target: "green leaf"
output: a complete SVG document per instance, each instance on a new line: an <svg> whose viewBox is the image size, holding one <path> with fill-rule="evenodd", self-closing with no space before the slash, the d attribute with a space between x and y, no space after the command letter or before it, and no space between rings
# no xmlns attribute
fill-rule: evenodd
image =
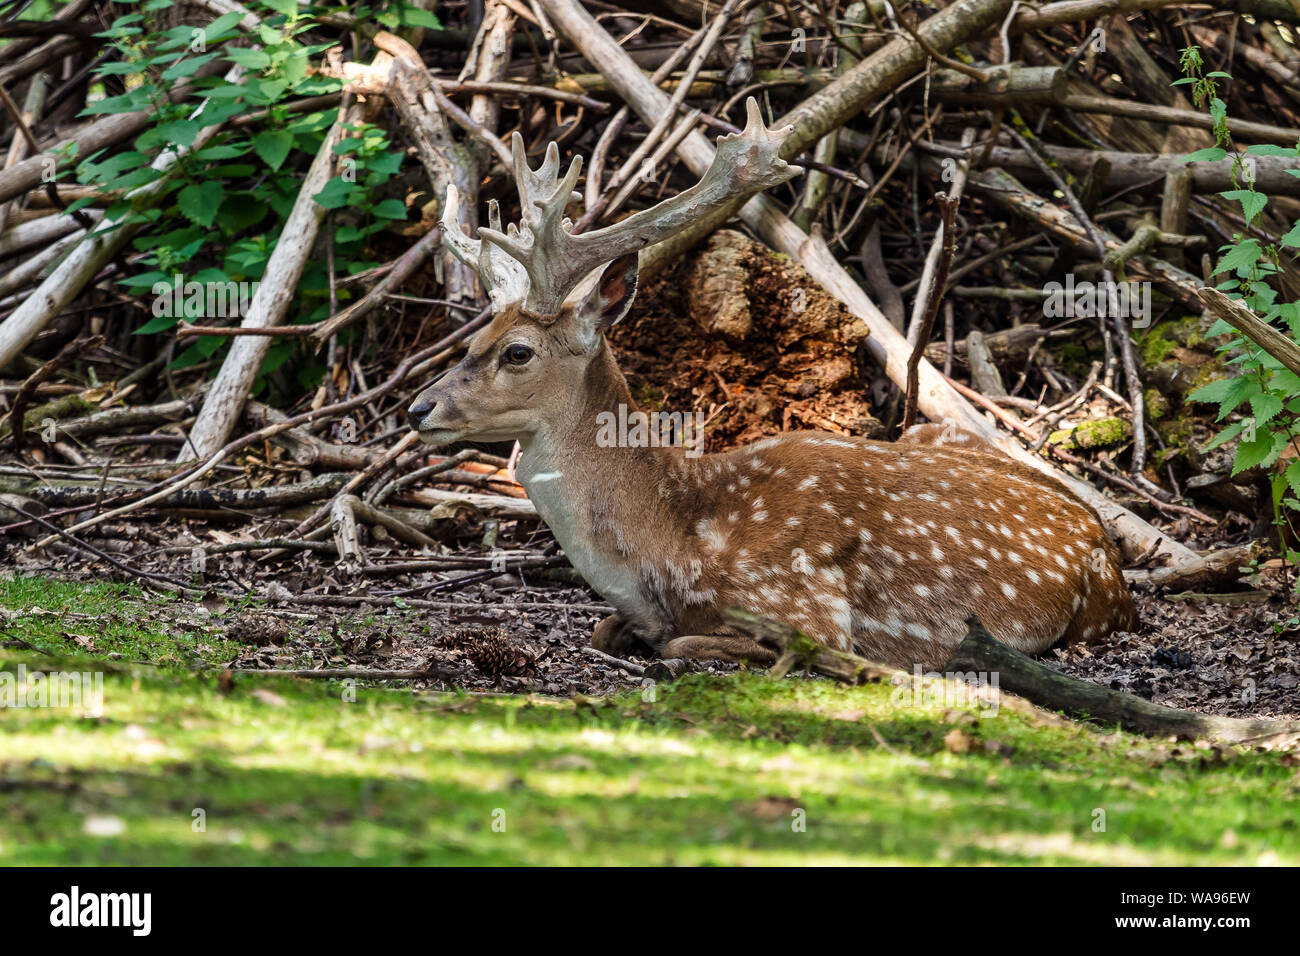
<svg viewBox="0 0 1300 956"><path fill-rule="evenodd" d="M1222 430L1202 449L1202 453L1207 453L1236 437L1245 429L1247 422L1238 422L1227 426Z"/></svg>
<svg viewBox="0 0 1300 956"><path fill-rule="evenodd" d="M196 72L204 65L218 55L216 52L181 60L169 68L161 74L162 80L171 81L190 76Z"/></svg>
<svg viewBox="0 0 1300 956"><path fill-rule="evenodd" d="M1300 458L1292 460L1287 467L1284 474L1284 478L1288 486L1293 494L1300 496Z"/></svg>
<svg viewBox="0 0 1300 956"><path fill-rule="evenodd" d="M194 153L195 159L202 161L218 161L235 158L244 155L248 150L248 146L244 145L221 144L202 149Z"/></svg>
<svg viewBox="0 0 1300 956"><path fill-rule="evenodd" d="M396 220L405 220L407 216L407 211L403 201L391 197L373 206L372 213L376 218Z"/></svg>
<svg viewBox="0 0 1300 956"><path fill-rule="evenodd" d="M221 227L231 233L239 232L260 222L270 212L265 204L246 193L238 193L233 195L228 194L224 199L217 221Z"/></svg>
<svg viewBox="0 0 1300 956"><path fill-rule="evenodd" d="M128 75L137 74L141 72L141 64L134 62L115 62L101 65L93 71L98 76L105 76Z"/></svg>
<svg viewBox="0 0 1300 956"><path fill-rule="evenodd" d="M1276 392L1288 396L1293 396L1292 401L1300 397L1300 377L1286 368L1275 372L1269 387Z"/></svg>
<svg viewBox="0 0 1300 956"><path fill-rule="evenodd" d="M270 65L270 57L262 50L250 48L230 48L225 51L227 58L248 70L259 71Z"/></svg>
<svg viewBox="0 0 1300 956"><path fill-rule="evenodd" d="M1249 401L1257 427L1263 427L1282 411L1283 403L1281 398L1271 393L1265 392L1252 396Z"/></svg>
<svg viewBox="0 0 1300 956"><path fill-rule="evenodd" d="M122 152L112 156L102 162L85 162L79 168L79 175L95 180L104 181L147 163L149 158L147 154L139 151L132 150Z"/></svg>
<svg viewBox="0 0 1300 956"><path fill-rule="evenodd" d="M1197 390L1188 396L1190 400L1208 403L1219 402L1220 408L1217 418L1220 420L1253 395L1259 394L1262 390L1254 375L1242 375L1234 378L1216 380Z"/></svg>
<svg viewBox="0 0 1300 956"><path fill-rule="evenodd" d="M243 85L237 84L224 84L204 90L204 95L211 99L231 99L245 96L248 91Z"/></svg>
<svg viewBox="0 0 1300 956"><path fill-rule="evenodd" d="M314 197L316 202L327 209L334 209L341 208L349 204L350 196L356 189L355 185L344 181L339 177L335 177L327 182L324 188Z"/></svg>
<svg viewBox="0 0 1300 956"><path fill-rule="evenodd" d="M298 9L297 0L263 0L264 5L275 12L291 17L297 13Z"/></svg>
<svg viewBox="0 0 1300 956"><path fill-rule="evenodd" d="M176 315L163 315L155 316L139 328L134 331L134 335L147 335L162 332L174 327L181 321L182 316L178 310Z"/></svg>
<svg viewBox="0 0 1300 956"><path fill-rule="evenodd" d="M432 12L402 3L400 10L400 20L405 25L436 30L442 29L442 25L439 19Z"/></svg>
<svg viewBox="0 0 1300 956"><path fill-rule="evenodd" d="M1285 147L1274 144L1255 144L1247 147L1245 152L1252 155L1295 157L1297 156L1297 151L1295 147Z"/></svg>
<svg viewBox="0 0 1300 956"><path fill-rule="evenodd" d="M404 157L401 152L387 152L368 158L366 162L366 168L370 172L381 176L380 182L398 172Z"/></svg>
<svg viewBox="0 0 1300 956"><path fill-rule="evenodd" d="M1272 433L1266 430L1260 430L1252 442L1243 441L1239 444L1231 475L1234 476L1245 470L1258 466L1271 464L1287 443L1285 435Z"/></svg>
<svg viewBox="0 0 1300 956"><path fill-rule="evenodd" d="M1252 238L1247 238L1232 246L1219 262L1215 269L1215 274L1237 270L1243 273L1251 268L1260 259L1261 251L1259 240Z"/></svg>
<svg viewBox="0 0 1300 956"><path fill-rule="evenodd" d="M119 96L106 97L89 104L79 115L93 115L126 113L146 109L150 104L148 83Z"/></svg>
<svg viewBox="0 0 1300 956"><path fill-rule="evenodd" d="M219 211L225 190L219 182L208 181L203 183L187 185L177 196L180 211L189 219L199 225L207 227L212 225Z"/></svg>
<svg viewBox="0 0 1300 956"><path fill-rule="evenodd" d="M1224 198L1238 201L1242 208L1244 217L1248 224L1261 212L1269 200L1265 194L1247 189L1238 190L1227 190L1218 194Z"/></svg>
<svg viewBox="0 0 1300 956"><path fill-rule="evenodd" d="M249 78L245 85L249 98L260 105L267 106L275 104L288 88L287 81L275 79Z"/></svg>
<svg viewBox="0 0 1300 956"><path fill-rule="evenodd" d="M1216 162L1224 159L1227 155L1227 151L1219 147L1207 147L1196 151L1181 158L1180 162L1184 163L1199 162Z"/></svg>
<svg viewBox="0 0 1300 956"><path fill-rule="evenodd" d="M252 137L253 149L262 160L274 171L279 171L293 146L294 136L285 130L272 130L259 133Z"/></svg>
<svg viewBox="0 0 1300 956"><path fill-rule="evenodd" d="M118 284L132 290L145 289L150 289L159 282L171 282L172 277L158 270L153 270L148 272L126 277L118 281Z"/></svg>
<svg viewBox="0 0 1300 956"><path fill-rule="evenodd" d="M243 11L235 11L222 15L204 28L204 35L206 43L211 43L216 38L231 30L240 23L244 15Z"/></svg>
<svg viewBox="0 0 1300 956"><path fill-rule="evenodd" d="M161 124L146 132L137 139L136 145L143 149L174 145L184 147L190 147L205 124L198 121L185 119Z"/></svg>

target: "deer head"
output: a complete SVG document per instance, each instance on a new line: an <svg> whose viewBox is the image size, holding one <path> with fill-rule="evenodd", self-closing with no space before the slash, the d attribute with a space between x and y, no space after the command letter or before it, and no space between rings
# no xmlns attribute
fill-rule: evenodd
<svg viewBox="0 0 1300 956"><path fill-rule="evenodd" d="M637 254L643 248L666 239L737 197L744 197L790 179L801 170L780 159L780 149L793 127L772 130L764 125L756 101L748 99L745 130L720 137L713 162L699 184L613 225L576 235L564 209L581 195L574 191L583 163L576 156L561 179L558 147L552 142L539 169L529 169L521 135L511 137L514 170L522 220L503 231L497 202L489 203L489 224L473 239L458 226L458 191L449 185L442 219L445 241L458 258L476 269L489 296L495 319L472 339L465 359L418 395L408 410L409 421L427 443L442 444L457 440L522 440L552 419L573 421L576 403L583 402L592 364L612 369L602 334L625 315L637 291Z"/></svg>

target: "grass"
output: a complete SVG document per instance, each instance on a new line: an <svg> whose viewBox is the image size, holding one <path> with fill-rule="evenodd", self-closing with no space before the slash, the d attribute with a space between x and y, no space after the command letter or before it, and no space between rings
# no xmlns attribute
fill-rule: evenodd
<svg viewBox="0 0 1300 956"><path fill-rule="evenodd" d="M124 658L105 676L102 716L85 718L53 707L0 709L0 864L707 864L862 863L1235 864L1300 862L1300 834L1294 809L1300 786L1296 763L1285 755L1167 744L1049 718L1004 703L994 717L970 707L899 706L889 685L848 688L796 678L775 682L761 675L702 676L602 700L427 694L361 684L354 692L337 683L242 678L223 690L214 671L194 672L194 661L218 662L230 653L217 624L185 625L192 608L144 597L132 587L26 578L0 582L0 643L18 636L31 649L0 651L0 670L94 670L109 653Z"/></svg>

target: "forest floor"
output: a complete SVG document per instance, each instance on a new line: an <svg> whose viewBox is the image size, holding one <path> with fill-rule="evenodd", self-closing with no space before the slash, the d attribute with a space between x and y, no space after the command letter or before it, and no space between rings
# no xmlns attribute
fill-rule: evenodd
<svg viewBox="0 0 1300 956"><path fill-rule="evenodd" d="M53 708L7 708L0 726L0 864L679 863L1023 863L1140 865L1300 863L1300 829L1293 810L1300 793L1300 766L1295 755L1156 741L1045 714L1004 695L996 711L945 701L914 700L887 684L846 689L823 681L711 670L653 687L574 650L587 636L575 612L572 638L551 627L526 636L538 655L531 677L483 676L473 647L428 624L430 615L397 608L321 619L262 607L210 607L143 592L136 586L23 577L0 582L0 658L7 672L104 671L102 713L88 717ZM409 666L421 657L447 679L429 684L321 681L223 672L257 653L274 655L276 666ZM545 689L547 666L565 669L566 694L434 689L443 683Z"/></svg>

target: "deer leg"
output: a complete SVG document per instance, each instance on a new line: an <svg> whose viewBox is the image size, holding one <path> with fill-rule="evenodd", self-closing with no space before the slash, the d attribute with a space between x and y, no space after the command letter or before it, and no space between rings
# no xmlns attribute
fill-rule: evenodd
<svg viewBox="0 0 1300 956"><path fill-rule="evenodd" d="M646 657L653 656L653 651L649 644L636 634L629 619L619 614L613 614L600 621L593 630L591 641L591 647L613 656L625 658L633 654Z"/></svg>
<svg viewBox="0 0 1300 956"><path fill-rule="evenodd" d="M679 637L669 641L660 651L660 657L665 659L678 658L705 660L719 660L733 662L746 662L764 665L774 664L777 654L747 637L715 635L693 635Z"/></svg>

